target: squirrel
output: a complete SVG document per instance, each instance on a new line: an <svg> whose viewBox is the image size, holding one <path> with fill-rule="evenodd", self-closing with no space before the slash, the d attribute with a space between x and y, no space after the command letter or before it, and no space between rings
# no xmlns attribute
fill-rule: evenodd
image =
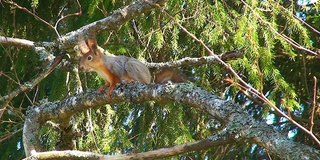
<svg viewBox="0 0 320 160"><path fill-rule="evenodd" d="M105 54L103 53L102 49L97 46L95 39L88 39L88 44L83 40L78 42L78 48L83 55L80 60L80 68L86 71L94 71L98 73L98 75L106 81L106 84L102 86L97 90L99 94L106 86L110 86L106 93L109 98L117 83L128 83L138 81L144 84L148 84L151 83L151 75L149 70L147 66L143 63L137 59L124 56L116 56L109 53ZM173 70L166 69L158 73L155 80L156 83L166 83L167 81L180 82L184 82L183 76L179 76L178 72Z"/></svg>

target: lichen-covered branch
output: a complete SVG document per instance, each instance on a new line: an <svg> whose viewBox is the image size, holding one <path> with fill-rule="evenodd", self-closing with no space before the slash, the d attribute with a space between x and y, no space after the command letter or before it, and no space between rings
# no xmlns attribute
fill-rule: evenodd
<svg viewBox="0 0 320 160"><path fill-rule="evenodd" d="M188 66L193 65L191 66L204 65L209 64L218 63L215 58L216 57L210 56L203 56L205 57L193 58L188 57L178 60L169 62L155 63L151 63L145 62L146 65L150 68L155 68L159 69L164 68L170 68L184 66ZM22 85L15 89L14 91L9 94L2 96L0 96L0 102L2 101L6 101L10 100L22 92L24 92L31 89L40 82L51 73L54 68L59 64L62 59L62 55L56 58L52 63L52 64L47 66L43 72L39 74L36 78L28 82L26 82ZM221 59L225 61L236 58L242 57L244 52L240 51L242 50L237 50L220 55Z"/></svg>
<svg viewBox="0 0 320 160"><path fill-rule="evenodd" d="M169 62L155 63L144 63L150 68L157 68L155 69L164 68L172 68L176 67L192 65L193 66L208 64L219 63L214 56L205 56L201 57L195 58L186 57L179 60ZM243 50L234 50L236 51L231 51L220 55L218 56L221 60L226 61L235 59L240 58L242 58L244 53Z"/></svg>
<svg viewBox="0 0 320 160"><path fill-rule="evenodd" d="M34 106L29 109L26 122L30 122L30 119L33 118L33 123L25 123L24 130L24 144L27 156L30 156L32 151L38 151L36 146L39 146L35 140L38 134L36 128L40 126L48 120L54 120L59 123L65 124L71 116L77 113L85 111L86 109L99 107L105 104L111 104L123 102L142 103L146 101L167 102L177 102L209 113L216 119L220 120L226 127L223 132L210 138L213 140L218 140L223 136L227 136L237 141L249 141L261 145L271 152L277 155L281 158L285 158L289 157L293 159L320 159L320 153L315 149L305 145L291 141L287 137L263 122L257 122L238 105L231 102L231 101L222 99L216 95L189 84L169 84L161 85L155 84L145 85L138 83L131 83L124 85L118 85L111 95L112 99L110 99L104 94L98 94L94 91L85 92L68 98L59 102L41 104L40 106ZM33 117L38 117L37 121Z"/></svg>

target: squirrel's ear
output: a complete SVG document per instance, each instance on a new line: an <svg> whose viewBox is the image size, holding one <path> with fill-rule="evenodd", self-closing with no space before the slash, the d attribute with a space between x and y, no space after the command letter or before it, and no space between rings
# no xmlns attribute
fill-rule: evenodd
<svg viewBox="0 0 320 160"><path fill-rule="evenodd" d="M85 41L86 40L81 39L83 40L79 40L78 43L78 48L80 51L80 53L84 55L85 54L90 51L89 50L89 49Z"/></svg>
<svg viewBox="0 0 320 160"><path fill-rule="evenodd" d="M88 47L92 50L94 51L97 50L98 46L97 48L97 43L95 38L92 36L90 36L87 43L88 43Z"/></svg>
<svg viewBox="0 0 320 160"><path fill-rule="evenodd" d="M90 36L87 43L89 48L94 54L98 56L102 54L103 53L99 48L96 42L96 39L91 37Z"/></svg>
<svg viewBox="0 0 320 160"><path fill-rule="evenodd" d="M97 43L95 34L91 33L89 33L88 38L88 39L87 43L89 48L93 50L95 50L97 47Z"/></svg>

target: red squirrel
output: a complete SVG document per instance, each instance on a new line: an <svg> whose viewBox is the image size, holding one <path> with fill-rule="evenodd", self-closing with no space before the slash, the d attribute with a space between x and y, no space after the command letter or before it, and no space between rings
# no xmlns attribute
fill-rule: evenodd
<svg viewBox="0 0 320 160"><path fill-rule="evenodd" d="M142 83L147 84L151 83L151 75L149 70L147 66L143 63L137 59L124 56L115 56L110 54L108 55L104 54L102 50L97 46L95 39L89 39L87 44L83 41L79 41L78 48L83 55L80 60L80 68L86 71L94 71L98 73L98 75L106 81L106 84L98 89L98 92L100 92L105 88L103 87L109 86L109 89L107 91L107 96L109 97L114 88L115 88L116 84L121 82L126 83L137 81ZM158 73L155 82L158 83L164 83L170 80L174 82L183 82L182 77L175 73L179 72L169 70L165 70Z"/></svg>

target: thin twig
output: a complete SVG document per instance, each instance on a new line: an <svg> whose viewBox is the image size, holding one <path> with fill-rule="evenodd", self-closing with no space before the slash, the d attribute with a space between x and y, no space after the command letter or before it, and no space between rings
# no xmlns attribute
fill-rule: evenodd
<svg viewBox="0 0 320 160"><path fill-rule="evenodd" d="M1 123L6 123L19 125L23 125L23 123L16 122L9 119L10 120L4 121L5 120L1 121L0 122Z"/></svg>
<svg viewBox="0 0 320 160"><path fill-rule="evenodd" d="M39 83L52 72L61 61L64 54L59 55L61 56L56 57L52 63L41 73L36 78L29 82L25 82L25 83L21 85L12 92L10 94L0 97L0 101L5 101L13 99L15 97L22 92L27 91L25 90L31 89Z"/></svg>
<svg viewBox="0 0 320 160"><path fill-rule="evenodd" d="M314 121L315 107L317 102L316 101L317 92L316 94L317 90L316 91L317 86L317 79L314 75L313 79L314 79L313 95L312 108L312 110L310 120L310 132L311 132L313 131Z"/></svg>
<svg viewBox="0 0 320 160"><path fill-rule="evenodd" d="M14 132L10 132L10 134L5 135L1 137L0 142L1 143L5 141L7 139L11 137L17 133L22 131L24 129L22 128L19 129Z"/></svg>
<svg viewBox="0 0 320 160"><path fill-rule="evenodd" d="M2 75L6 77L8 79L14 83L18 85L20 85L20 83L19 83L8 75L6 74L2 71L1 72L0 76L2 76Z"/></svg>
<svg viewBox="0 0 320 160"><path fill-rule="evenodd" d="M318 30L314 28L306 22L302 20L302 19L297 17L297 16L293 14L293 18L294 17L300 21L302 23L308 27L309 29L318 34L320 34L320 30L319 32Z"/></svg>
<svg viewBox="0 0 320 160"><path fill-rule="evenodd" d="M59 37L59 38L61 37L58 31L58 29L57 29L60 22L65 19L72 16L78 16L82 15L82 11L80 2L77 0L76 0L78 9L79 11L77 13L69 14L65 16L62 16L55 24L54 29L56 33Z"/></svg>
<svg viewBox="0 0 320 160"><path fill-rule="evenodd" d="M54 29L54 27L49 23L38 16L32 12L27 9L28 8L23 7L12 1L5 0L4 2L12 5L30 14L34 16L35 18L36 19L44 23L51 28Z"/></svg>
<svg viewBox="0 0 320 160"><path fill-rule="evenodd" d="M152 63L144 62L147 66L147 67L156 69L165 68L174 68L182 66L187 66L191 65L194 66L206 64L212 64L219 63L219 62L215 57L211 56L202 56L204 57L194 58L186 57L175 61L156 63ZM237 50L229 52L220 55L216 55L218 56L220 60L226 61L243 57L244 51L242 50Z"/></svg>

